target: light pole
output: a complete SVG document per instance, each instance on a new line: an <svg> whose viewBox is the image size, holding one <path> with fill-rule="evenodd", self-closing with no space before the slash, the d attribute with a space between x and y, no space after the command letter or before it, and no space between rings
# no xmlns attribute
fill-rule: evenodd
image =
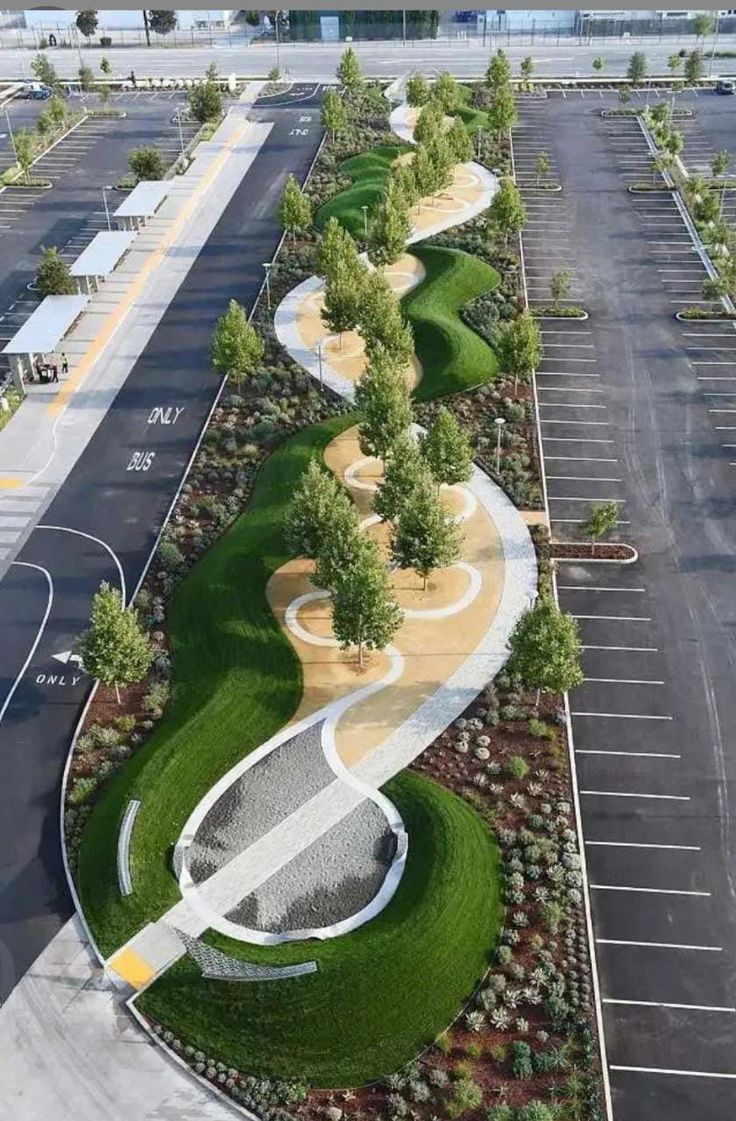
<svg viewBox="0 0 736 1121"><path fill-rule="evenodd" d="M477 143L476 146L476 158L478 162L480 162L481 152L481 144L482 130L481 126L478 126L476 134Z"/></svg>
<svg viewBox="0 0 736 1121"><path fill-rule="evenodd" d="M279 12L278 9L275 13L274 21L276 46L276 67L280 76L280 49L279 26Z"/></svg>
<svg viewBox="0 0 736 1121"><path fill-rule="evenodd" d="M16 163L18 163L18 157L13 130L10 119L8 111L6 107L5 114L12 148Z"/></svg>
<svg viewBox="0 0 736 1121"><path fill-rule="evenodd" d="M270 275L270 270L272 266L272 262L264 262L263 266L265 270L265 282L267 302L267 307L270 312L271 309Z"/></svg>
<svg viewBox="0 0 736 1121"><path fill-rule="evenodd" d="M496 455L496 474L500 475L501 436L503 428L505 424L505 419L502 417L497 417L494 422L497 430Z"/></svg>
<svg viewBox="0 0 736 1121"><path fill-rule="evenodd" d="M108 231L111 231L111 221L106 192L113 188L109 185L102 187L102 195Z"/></svg>
<svg viewBox="0 0 736 1121"><path fill-rule="evenodd" d="M368 235L368 225L367 212L368 208L367 204L362 204L361 208L363 212L364 226L364 236L367 241Z"/></svg>
<svg viewBox="0 0 736 1121"><path fill-rule="evenodd" d="M322 388L324 384L323 377L323 340L320 340L317 345L318 358L319 364L319 374L320 384Z"/></svg>
<svg viewBox="0 0 736 1121"><path fill-rule="evenodd" d="M185 155L183 135L182 129L181 118L181 111L177 111L176 117L178 128L180 143L180 148L182 159L183 159Z"/></svg>
<svg viewBox="0 0 736 1121"><path fill-rule="evenodd" d="M713 44L709 61L708 76L711 77L712 73L715 54L719 36L720 11L718 9L715 14L715 30Z"/></svg>

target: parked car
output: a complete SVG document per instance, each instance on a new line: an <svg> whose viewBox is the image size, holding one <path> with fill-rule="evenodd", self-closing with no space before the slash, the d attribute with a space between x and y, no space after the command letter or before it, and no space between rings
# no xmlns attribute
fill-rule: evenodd
<svg viewBox="0 0 736 1121"><path fill-rule="evenodd" d="M733 95L736 91L736 82L729 80L719 80L716 85L715 92L722 95Z"/></svg>
<svg viewBox="0 0 736 1121"><path fill-rule="evenodd" d="M53 91L49 86L39 82L28 82L23 85L17 96L21 98L29 99L42 100L50 98Z"/></svg>

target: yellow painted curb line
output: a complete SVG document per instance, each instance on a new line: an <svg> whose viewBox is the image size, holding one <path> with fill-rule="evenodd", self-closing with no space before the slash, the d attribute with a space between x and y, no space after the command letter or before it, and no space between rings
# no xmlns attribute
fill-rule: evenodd
<svg viewBox="0 0 736 1121"><path fill-rule="evenodd" d="M152 252L124 298L117 306L116 310L109 315L104 332L85 353L80 364L57 395L53 403L47 406L47 414L58 415L66 407L74 393L102 353L153 271L161 261L186 221L190 218L202 195L219 173L248 126L248 122L244 122L219 156L157 249Z"/></svg>
<svg viewBox="0 0 736 1121"><path fill-rule="evenodd" d="M125 948L106 964L110 968L133 987L139 989L150 982L155 972L150 965L131 948Z"/></svg>
<svg viewBox="0 0 736 1121"><path fill-rule="evenodd" d="M24 484L24 480L13 476L0 477L0 489L14 489L22 487Z"/></svg>

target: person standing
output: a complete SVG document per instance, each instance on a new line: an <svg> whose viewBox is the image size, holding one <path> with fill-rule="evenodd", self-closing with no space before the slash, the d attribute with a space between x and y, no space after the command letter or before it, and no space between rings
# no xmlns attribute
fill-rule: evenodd
<svg viewBox="0 0 736 1121"><path fill-rule="evenodd" d="M66 352L62 352L60 357L61 359L61 371L64 376L68 376L69 372L69 366L68 359L65 353Z"/></svg>

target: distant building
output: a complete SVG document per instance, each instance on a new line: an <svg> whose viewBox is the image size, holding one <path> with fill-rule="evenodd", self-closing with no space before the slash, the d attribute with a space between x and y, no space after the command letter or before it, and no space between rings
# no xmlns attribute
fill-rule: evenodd
<svg viewBox="0 0 736 1121"><path fill-rule="evenodd" d="M481 32L485 23L486 33L497 33L527 31L533 30L568 33L576 32L580 13L575 9L498 9L478 11L478 25Z"/></svg>

